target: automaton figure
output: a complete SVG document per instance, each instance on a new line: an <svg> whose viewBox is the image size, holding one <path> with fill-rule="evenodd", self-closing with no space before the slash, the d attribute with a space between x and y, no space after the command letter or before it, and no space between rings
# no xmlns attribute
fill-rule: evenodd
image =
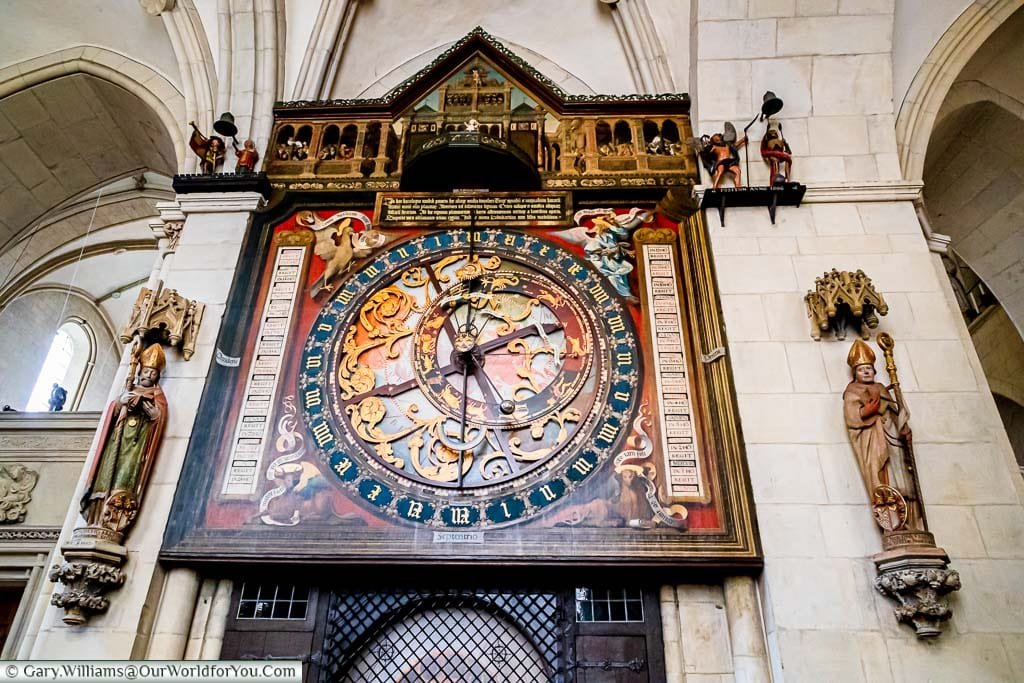
<svg viewBox="0 0 1024 683"><path fill-rule="evenodd" d="M188 144L192 150L200 158L200 169L203 174L212 174L216 172L217 167L223 163L225 156L225 145L223 139L218 136L212 136L208 137L201 133L194 121L190 121L193 131Z"/></svg>
<svg viewBox="0 0 1024 683"><path fill-rule="evenodd" d="M709 136L705 135L700 138L698 151L701 161L712 178L712 184L715 189L719 188L726 175L731 173L735 187L743 187L740 160L738 150L747 144L747 136L738 140L735 128L731 123L726 122L723 133L719 133Z"/></svg>

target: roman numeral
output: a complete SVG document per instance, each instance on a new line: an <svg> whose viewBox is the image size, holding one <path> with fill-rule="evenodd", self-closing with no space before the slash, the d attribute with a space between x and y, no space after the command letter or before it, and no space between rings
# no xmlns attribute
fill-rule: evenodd
<svg viewBox="0 0 1024 683"><path fill-rule="evenodd" d="M321 397L320 388L305 391L305 406L307 409L322 405L321 404Z"/></svg>
<svg viewBox="0 0 1024 683"><path fill-rule="evenodd" d="M610 423L605 423L602 427L596 438L604 441L609 444L613 443L616 436L620 428Z"/></svg>
<svg viewBox="0 0 1024 683"><path fill-rule="evenodd" d="M598 283L589 288L588 290L598 304L602 304L609 299L608 293L604 290L602 286Z"/></svg>
<svg viewBox="0 0 1024 683"><path fill-rule="evenodd" d="M620 333L625 331L625 324L621 316L617 315L613 317L608 319L609 326L612 333Z"/></svg>
<svg viewBox="0 0 1024 683"><path fill-rule="evenodd" d="M458 525L469 524L470 520L470 509L466 507L450 507L451 524Z"/></svg>
<svg viewBox="0 0 1024 683"><path fill-rule="evenodd" d="M583 458L580 458L575 461L571 467L572 469L582 476L584 476L594 469L595 465Z"/></svg>
<svg viewBox="0 0 1024 683"><path fill-rule="evenodd" d="M327 423L324 421L312 426L312 432L318 447L323 448L334 441L334 438Z"/></svg>
<svg viewBox="0 0 1024 683"><path fill-rule="evenodd" d="M628 366L633 364L633 357L632 353L626 352L621 352L616 354L617 366Z"/></svg>
<svg viewBox="0 0 1024 683"><path fill-rule="evenodd" d="M318 355L316 356L307 356L306 358L305 365L306 369L313 369L320 368L322 364L322 355Z"/></svg>

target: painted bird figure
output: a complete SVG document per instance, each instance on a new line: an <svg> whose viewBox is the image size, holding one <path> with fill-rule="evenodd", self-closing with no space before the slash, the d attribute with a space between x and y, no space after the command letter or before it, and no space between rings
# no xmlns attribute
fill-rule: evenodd
<svg viewBox="0 0 1024 683"><path fill-rule="evenodd" d="M302 212L297 218L298 222L313 229L316 236L314 253L326 262L324 273L310 286L310 295L315 298L324 290L329 292L333 290L338 280L348 272L354 259L364 258L384 242L384 236L379 232L370 228L369 220L352 212L341 212L325 220L321 220L311 212ZM358 218L364 225L364 231L357 234L352 223L354 218Z"/></svg>

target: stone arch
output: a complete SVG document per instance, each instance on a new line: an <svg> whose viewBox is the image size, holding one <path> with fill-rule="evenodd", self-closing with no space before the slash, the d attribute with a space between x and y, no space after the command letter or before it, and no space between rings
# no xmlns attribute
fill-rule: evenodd
<svg viewBox="0 0 1024 683"><path fill-rule="evenodd" d="M78 73L87 74L116 85L137 97L156 114L171 139L179 168L183 168L186 158L184 128L187 108L184 97L168 77L149 66L109 49L88 45L80 45L0 68L0 99L58 78Z"/></svg>
<svg viewBox="0 0 1024 683"><path fill-rule="evenodd" d="M923 179L925 155L939 112L954 81L977 51L999 26L1024 4L1024 0L988 0L976 2L969 6L946 31L933 48L912 81L896 120L896 134L899 157L904 177L911 180Z"/></svg>
<svg viewBox="0 0 1024 683"><path fill-rule="evenodd" d="M990 102L1013 114L1024 121L1024 103L980 81L971 80L957 82L952 85L933 126L933 131L937 129L955 112L971 105L984 102Z"/></svg>
<svg viewBox="0 0 1024 683"><path fill-rule="evenodd" d="M178 63L186 111L185 117L178 120L183 123L194 119L200 126L208 126L216 117L214 106L218 88L217 74L209 42L198 11L193 0L178 0L170 1L158 0L154 2L142 2L143 6L150 15L160 15ZM181 170L192 173L198 165L196 157L188 155Z"/></svg>
<svg viewBox="0 0 1024 683"><path fill-rule="evenodd" d="M951 238L950 247L984 283L1001 305L1018 330L1024 330L1024 300L1017 281L1024 259L1019 236L1019 217L1024 208L1024 195L1013 171L1024 159L1024 152L1019 145L1007 144L1007 136L1024 127L1024 119L986 97L977 97L976 101L948 110L934 128L927 161L922 176L925 183L922 199L929 223L934 230ZM985 92L976 91L972 98Z"/></svg>

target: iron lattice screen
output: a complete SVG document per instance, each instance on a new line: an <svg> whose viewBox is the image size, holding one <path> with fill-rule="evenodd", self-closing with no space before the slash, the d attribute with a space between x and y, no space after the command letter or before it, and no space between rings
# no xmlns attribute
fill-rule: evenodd
<svg viewBox="0 0 1024 683"><path fill-rule="evenodd" d="M566 680L567 640L571 625L563 593L539 591L482 590L403 590L372 592L335 592L330 595L322 652L319 658L321 683L344 681L374 683L386 682L512 683L561 682Z"/></svg>

